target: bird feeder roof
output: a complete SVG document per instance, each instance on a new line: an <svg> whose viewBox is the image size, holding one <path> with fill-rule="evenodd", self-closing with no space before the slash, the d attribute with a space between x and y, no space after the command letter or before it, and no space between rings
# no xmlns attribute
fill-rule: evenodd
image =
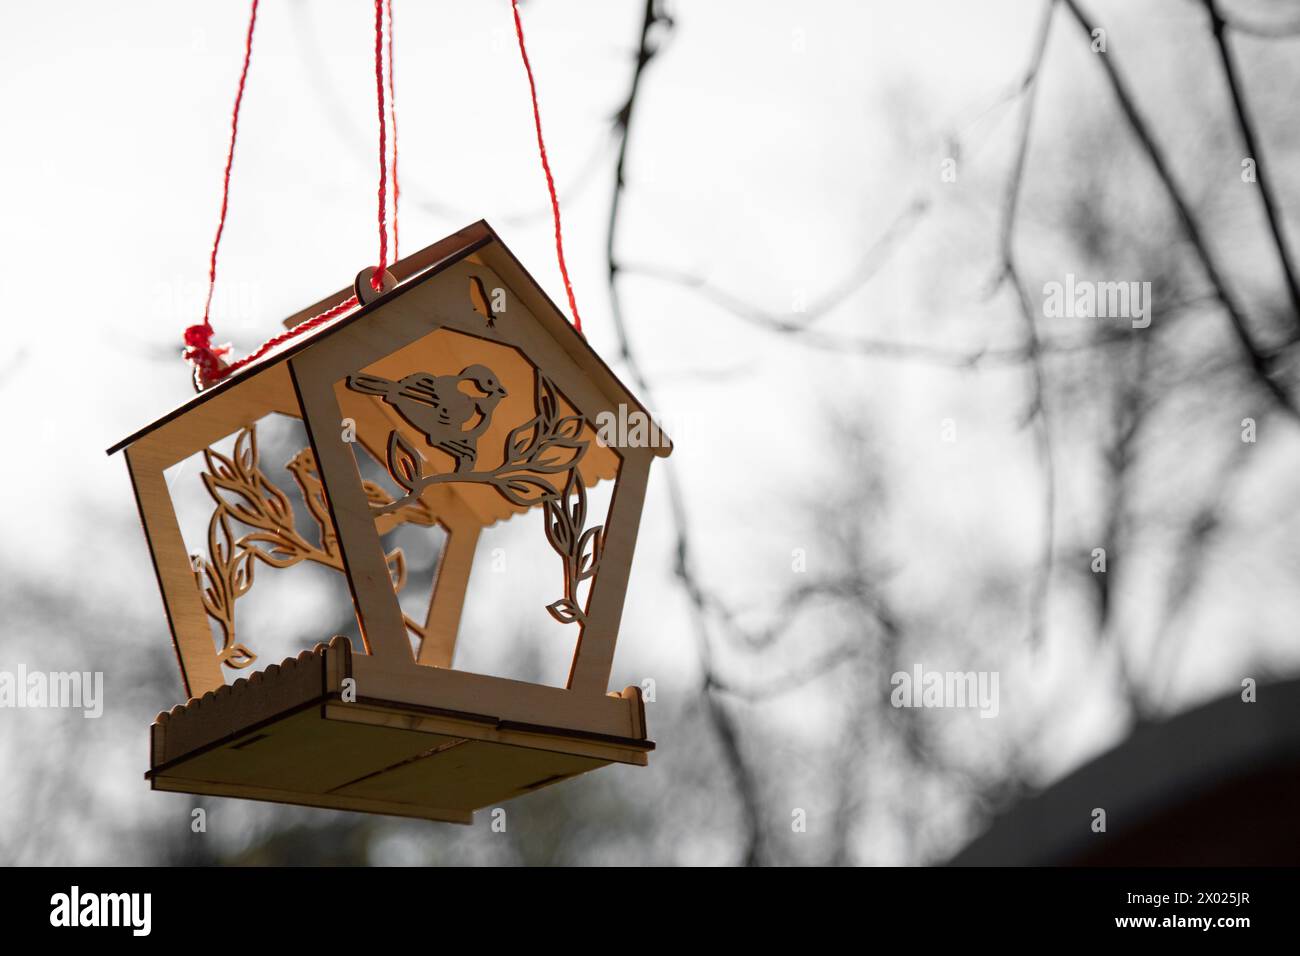
<svg viewBox="0 0 1300 956"><path fill-rule="evenodd" d="M531 316L570 357L615 410L622 405L645 416L659 436L653 452L662 458L671 452L671 442L646 409L573 326L485 220L481 220L392 265L390 270L399 283L396 289L374 301L279 346L255 362L239 370L106 450L111 455L128 447L216 399L276 370L283 374L286 360L323 342L348 327L362 322L400 296L406 295L465 260L480 262L495 272L524 301ZM341 302L352 293L344 288L285 319L284 326L291 328Z"/></svg>

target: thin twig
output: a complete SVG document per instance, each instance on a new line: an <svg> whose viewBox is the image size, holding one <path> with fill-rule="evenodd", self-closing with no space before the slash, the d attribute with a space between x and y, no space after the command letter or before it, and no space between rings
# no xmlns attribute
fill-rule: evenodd
<svg viewBox="0 0 1300 956"><path fill-rule="evenodd" d="M1285 278L1293 312L1292 320L1300 329L1300 288L1293 268L1276 197L1273 193L1271 169L1264 159L1262 148L1245 102L1245 93L1236 64L1225 34L1225 22L1214 0L1205 0L1216 44L1232 99L1234 112L1248 155L1256 163L1256 175L1262 202Z"/></svg>
<svg viewBox="0 0 1300 956"><path fill-rule="evenodd" d="M1034 353L1034 348L1024 343L1012 346L958 348L870 338L843 336L808 328L746 302L696 276L662 268L636 265L622 267L619 273L647 278L693 291L740 320L769 332L789 336L791 341L808 348L840 354L919 362L941 368L968 370L989 366L1008 366L1028 361ZM1112 335L1093 335L1051 341L1039 340L1037 353L1069 353L1127 341L1127 334L1119 332Z"/></svg>
<svg viewBox="0 0 1300 956"><path fill-rule="evenodd" d="M1229 28L1235 31L1261 39L1285 39L1300 36L1300 18L1296 18L1274 24L1266 24L1244 18L1239 14L1230 14L1221 10L1219 14Z"/></svg>
<svg viewBox="0 0 1300 956"><path fill-rule="evenodd" d="M1243 309L1238 305L1211 254L1188 204L1174 179L1161 148L1157 145L1126 84L1113 64L1111 53L1099 53L1098 58L1124 115L1162 183L1174 206L1184 230L1210 282L1215 289L1229 319L1233 331L1257 380L1287 414L1300 421L1300 412L1287 392L1270 374L1270 362L1254 341L1248 328ZM1063 0L1084 34L1091 38L1093 25L1076 0Z"/></svg>
<svg viewBox="0 0 1300 956"><path fill-rule="evenodd" d="M688 522L680 481L670 462L665 473L675 540L675 574L689 597L698 654L703 674L701 689L706 709L732 775L740 801L747 843L743 858L749 866L763 862L765 852L758 782L745 757L733 716L717 695L705 592L696 579L692 565ZM621 358L644 400L653 405L653 390L639 363L628 334L618 287L619 267L615 250L625 185L625 173L632 122L644 72L659 48L651 38L657 27L671 28L673 20L661 7L659 0L645 0L639 41L629 95L614 118L618 147L606 242L611 315Z"/></svg>
<svg viewBox="0 0 1300 956"><path fill-rule="evenodd" d="M1044 529L1040 569L1030 602L1030 645L1036 647L1041 646L1054 561L1056 474L1050 422L1046 401L1045 375L1034 307L1020 274L1014 248L1015 231L1038 86L1037 80L1043 60L1055 8L1056 0L1047 0L1024 82L1024 90L1015 157L1007 188L1001 235L1002 276L1013 288L1025 331L1027 356L1032 384L1030 407L1025 418L1026 424L1033 422L1038 456L1044 483L1043 517Z"/></svg>

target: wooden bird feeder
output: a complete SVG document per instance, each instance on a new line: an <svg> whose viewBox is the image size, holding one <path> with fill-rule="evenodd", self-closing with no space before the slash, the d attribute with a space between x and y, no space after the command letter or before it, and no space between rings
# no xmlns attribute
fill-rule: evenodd
<svg viewBox="0 0 1300 956"><path fill-rule="evenodd" d="M645 766L650 749L639 687L606 692L651 461L672 449L666 438L624 445L605 440L597 422L648 415L485 223L479 222L392 266L393 284L353 313L297 337L109 450L125 453L189 701L159 715L151 729L151 788L469 823L475 810L614 762ZM557 598L545 610L576 633L567 687L550 686L452 669L459 622L480 529L528 511L540 511L554 562ZM331 568L347 581L363 649L341 636L227 684L227 680L257 662L256 637L235 633L235 602L266 574L304 561ZM401 525L440 526L445 533L426 617L421 621L402 611L398 592L407 582L401 551L386 548L382 536ZM200 477L214 505L204 554L187 550L165 470L198 454L206 465ZM257 422L275 413L301 420L309 443L287 466L297 488L279 488L259 466ZM616 483L603 527L589 520L587 489L606 479ZM345 290L285 321L291 327L346 297ZM213 446L234 436L234 450L224 455ZM385 481L368 480L363 465L383 475Z"/></svg>

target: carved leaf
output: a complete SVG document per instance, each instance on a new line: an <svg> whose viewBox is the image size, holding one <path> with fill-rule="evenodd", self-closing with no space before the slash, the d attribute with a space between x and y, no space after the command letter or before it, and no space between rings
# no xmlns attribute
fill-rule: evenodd
<svg viewBox="0 0 1300 956"><path fill-rule="evenodd" d="M387 453L388 469L394 480L408 492L412 491L423 472L423 460L417 449L395 428L390 434Z"/></svg>
<svg viewBox="0 0 1300 956"><path fill-rule="evenodd" d="M252 664L256 659L256 655L240 643L234 643L225 648L219 658L227 665L236 669L242 669Z"/></svg>
<svg viewBox="0 0 1300 956"><path fill-rule="evenodd" d="M259 470L256 474L257 486L264 512L271 520L278 524L283 522L292 515L292 506L287 496L266 478Z"/></svg>
<svg viewBox="0 0 1300 956"><path fill-rule="evenodd" d="M553 549L560 555L569 555L573 542L574 530L568 521L568 515L563 507L547 500L544 504L545 514L545 521L544 525L546 536Z"/></svg>
<svg viewBox="0 0 1300 956"><path fill-rule="evenodd" d="M219 506L214 511L209 523L208 536L209 552L212 565L218 569L224 568L229 562L235 546L235 537L228 513L223 507Z"/></svg>
<svg viewBox="0 0 1300 956"><path fill-rule="evenodd" d="M585 420L580 416L566 416L555 423L551 433L559 438L579 439Z"/></svg>
<svg viewBox="0 0 1300 956"><path fill-rule="evenodd" d="M229 482L238 482L238 476L231 460L214 449L208 448L203 451L206 467L208 472Z"/></svg>
<svg viewBox="0 0 1300 956"><path fill-rule="evenodd" d="M256 431L252 428L245 427L237 436L233 456L233 464L240 476L246 479L251 479L258 464Z"/></svg>
<svg viewBox="0 0 1300 956"><path fill-rule="evenodd" d="M535 406L543 421L549 423L554 422L558 414L558 400L556 391L551 381L539 372L535 375Z"/></svg>
<svg viewBox="0 0 1300 956"><path fill-rule="evenodd" d="M220 504L224 505L232 516L238 520L253 527L270 528L276 526L277 521L269 516L264 503L253 487L238 478L227 478L219 475L203 474L202 479L211 497Z"/></svg>
<svg viewBox="0 0 1300 956"><path fill-rule="evenodd" d="M563 497L566 507L569 499L573 497L573 503L569 511L569 519L573 528L580 529L585 525L587 506L585 483L579 472L576 468L570 471L566 484Z"/></svg>
<svg viewBox="0 0 1300 956"><path fill-rule="evenodd" d="M533 459L528 462L528 469L542 473L558 473L571 469L581 460L587 449L587 442L566 438L547 438Z"/></svg>
<svg viewBox="0 0 1300 956"><path fill-rule="evenodd" d="M225 615L225 608L223 598L223 590L212 566L208 561L204 560L201 566L201 570L194 571L195 582L199 589L202 602L206 613L215 619L221 620ZM205 588L203 581L206 576L208 583Z"/></svg>
<svg viewBox="0 0 1300 956"><path fill-rule="evenodd" d="M555 620L563 624L568 624L583 620L585 616L580 607L573 601L567 598L563 598L547 606L547 610Z"/></svg>
<svg viewBox="0 0 1300 956"><path fill-rule="evenodd" d="M559 495L554 487L543 479L527 476L515 476L494 482L499 492L511 502L524 507L531 507L546 499L553 499Z"/></svg>
<svg viewBox="0 0 1300 956"><path fill-rule="evenodd" d="M294 565L304 558L304 553L296 547L294 543L272 532L254 532L240 538L240 544L246 549L248 554L255 556L272 567L285 568ZM267 545L263 548L256 545Z"/></svg>
<svg viewBox="0 0 1300 956"><path fill-rule="evenodd" d="M255 561L255 551L244 551L235 560L233 565L232 590L232 597L237 598L242 596L250 590L253 583Z"/></svg>
<svg viewBox="0 0 1300 956"><path fill-rule="evenodd" d="M540 416L536 416L527 422L511 430L506 438L506 462L517 462L525 460L534 447L542 433L541 429L542 421Z"/></svg>
<svg viewBox="0 0 1300 956"><path fill-rule="evenodd" d="M603 549L603 536L601 526L595 526L583 532L576 549L578 557L577 572L577 581L585 580L593 576L597 571Z"/></svg>

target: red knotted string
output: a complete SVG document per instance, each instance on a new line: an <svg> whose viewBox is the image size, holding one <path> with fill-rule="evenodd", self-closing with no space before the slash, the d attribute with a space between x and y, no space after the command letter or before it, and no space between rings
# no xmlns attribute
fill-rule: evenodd
<svg viewBox="0 0 1300 956"><path fill-rule="evenodd" d="M241 359L221 369L219 377L223 378L259 360L275 348L306 332L350 311L358 305L358 298L354 295L321 313L302 322L290 329L270 339L253 352Z"/></svg>
<svg viewBox="0 0 1300 956"><path fill-rule="evenodd" d="M526 49L522 24L516 0L511 0L517 38L530 89L539 153L549 192L553 211L557 256L572 315L574 328L581 333L582 325L564 256L559 201L543 138L539 107L535 81Z"/></svg>
<svg viewBox="0 0 1300 956"><path fill-rule="evenodd" d="M259 0L252 0L246 36L244 57L231 119L231 132L223 180L222 198L218 224L210 256L209 281L202 323L187 328L184 333L186 348L182 356L193 365L196 379L202 386L220 378L224 356L230 352L230 345L213 347L211 343L213 332L210 320L210 311L215 285L218 254L228 210L231 174L238 130L238 122L249 69Z"/></svg>

